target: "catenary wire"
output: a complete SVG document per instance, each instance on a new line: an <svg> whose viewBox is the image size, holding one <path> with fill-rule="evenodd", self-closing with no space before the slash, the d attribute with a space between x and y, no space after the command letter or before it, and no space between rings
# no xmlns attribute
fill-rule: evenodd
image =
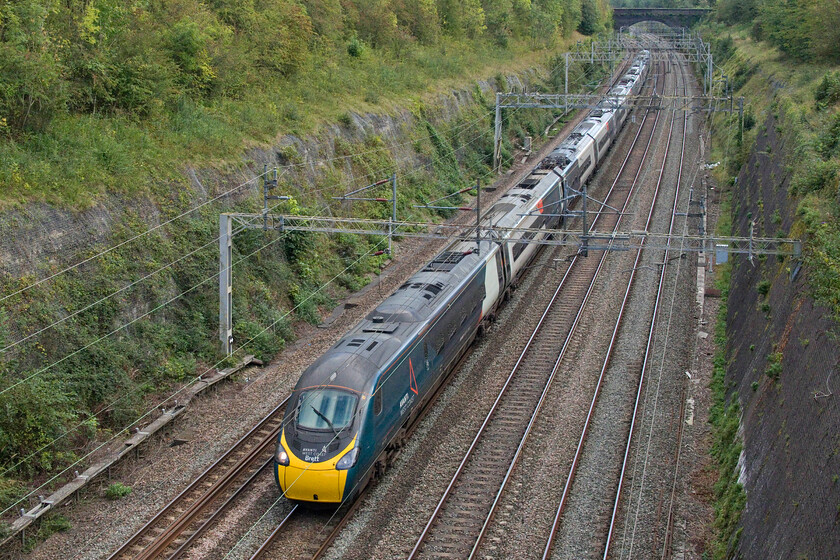
<svg viewBox="0 0 840 560"><path fill-rule="evenodd" d="M65 436L70 432L66 432L60 436L44 446L40 449L32 454L28 457L14 466L9 468L7 468L5 472L9 472L9 470L10 470L21 464L33 456L42 451L46 448L52 445ZM165 303L150 311L149 314L152 313L157 310L178 298L182 296L196 288L202 284L218 276L218 273L217 273L205 280L188 290ZM269 329L274 327L277 323L288 315L288 313L282 317L276 321L275 321L268 327L263 331L257 335L255 336L258 336ZM156 405L150 409L147 413L136 419L130 424L129 425L133 424L140 420L153 410L157 408L160 405ZM112 402L109 406L105 408L102 412L106 411L112 406L125 398L126 398L131 395L125 395L116 401ZM186 388L185 386L175 393L169 396L161 402L167 402L167 401L175 396ZM481 137L483 134L476 137L470 142L464 144L458 148L458 150L462 149L466 147L477 139ZM254 252L256 252L267 246L276 242L278 240L275 240L265 245L256 251ZM74 431L85 424L82 422L77 425L74 429L73 429L69 431ZM203 373L198 377L193 380L193 382L200 379L209 369ZM246 258L247 258L247 256L234 263L237 264ZM430 163L422 167L426 167L434 163L434 161L430 162ZM48 367L52 367L52 365L56 365L58 363L64 360L60 360L60 361L55 363ZM320 288L319 287L319 291L321 289L331 282L331 281ZM137 320L141 319L145 316L141 316L136 319ZM131 324L132 323L125 324L122 328ZM384 241L383 239L377 246L378 248L378 245L383 243ZM419 170L415 167L414 172L416 172ZM72 466L67 468L69 469L76 464L78 463L74 463ZM236 231L242 231L243 227ZM250 342L254 339L253 338L245 343ZM485 176L491 174L489 171ZM67 472L66 468L63 472ZM91 343L94 344L99 341L95 341L97 342ZM297 308L296 306L292 311ZM65 359L70 356L68 356L63 359ZM84 349L85 348L81 349L80 350L80 351ZM8 389L12 388L11 386L10 388L6 388ZM3 393L1 392L0 392L1 395ZM109 336L111 335L107 335L105 336ZM122 431L116 433L118 433L118 434ZM13 506L17 504L13 504ZM190 386L192 383L191 381ZM255 253L250 253L253 254ZM362 255L365 256L367 255ZM309 299L308 297L307 300ZM306 301L305 299L304 302Z"/></svg>
<svg viewBox="0 0 840 560"><path fill-rule="evenodd" d="M244 343L236 350L237 352L273 327L310 299L361 260L374 252L378 246L384 244L384 238L371 249L357 258L353 263L349 265L340 273L314 291L296 306L288 311L280 318L274 321L268 326ZM43 483L37 488L8 507L0 513L2 516L24 500L30 497L65 473L85 459L118 437L128 427L125 427L110 438L51 478ZM135 424L147 416L174 397L183 392L195 383L201 380L203 376L222 364L228 358L225 357L203 371L203 373L195 377L178 390L162 399L142 415L131 422L128 426ZM238 264L265 248L277 242L281 238L276 238L243 257L234 264Z"/></svg>
<svg viewBox="0 0 840 560"><path fill-rule="evenodd" d="M249 528L246 532L233 546L225 557L228 558L233 552L256 527L271 511L281 499L285 496L286 492L283 492ZM391 372L382 380L377 385L382 386L389 380L392 375L396 374L400 367L408 358L408 352L399 362L390 366ZM362 474L353 489L357 488L360 481L367 477ZM298 478L309 469L310 465L307 465L302 471ZM347 501L345 497L339 505L339 509ZM338 438L336 434L328 444L330 444ZM347 493L348 496L352 494L352 491ZM324 385L323 384L315 389L316 390ZM293 482L288 486L291 486L295 483Z"/></svg>
<svg viewBox="0 0 840 560"><path fill-rule="evenodd" d="M105 339L120 331L126 327L143 318L153 312L158 310L162 307L160 306L151 311L121 326L100 338L85 346L76 350L63 358L39 370L33 374L1 390L0 391L0 395L1 395L19 385L23 382L27 381L35 377L48 370L76 354ZM432 165L441 158L433 155L428 164L413 168L402 176L403 177L411 176ZM465 143L459 146L455 151L456 152L474 143L485 135L489 135L490 131L489 129L480 133ZM122 289L116 292L104 297L88 306L82 310L76 312L71 317L77 315L83 311L98 304L123 291ZM194 286L193 288L186 291L165 303L162 305L164 306L178 299L187 293L188 293L198 286ZM42 329L39 333L44 331L70 318L66 317ZM304 194L312 194L326 190L330 187L326 187L321 189L317 189ZM0 353L3 353L11 347L21 343L23 340L19 340L8 347L3 349ZM146 276L154 275L161 270L163 270L175 263L170 263L170 264ZM483 116L472 122L471 128L479 121L485 117ZM522 109L520 108L516 108L508 114L513 114ZM207 246L217 241L220 237L216 237L215 240L208 242ZM264 175L262 174L251 180L254 180ZM143 280L142 279L134 283L135 284ZM375 172L367 175L372 176ZM200 248L193 252L193 253L201 249Z"/></svg>
<svg viewBox="0 0 840 560"><path fill-rule="evenodd" d="M243 346L248 343L255 339L256 337L257 336L258 336L264 332L265 332L269 329L274 327L273 326L277 324L277 322L280 322L278 321L283 319L282 318L275 321L264 330L253 338L245 343L244 345L243 343ZM167 302L166 302L157 308L153 310L152 311L152 312L155 311L160 308L166 305L175 299L174 297L173 300L171 300ZM479 138L485 134L489 133L489 131L488 131L485 133L480 135L474 139L472 140L474 141ZM460 145L458 149L461 149L465 147L470 143L467 144L461 146ZM70 465L72 466L67 469L71 468L76 464L78 464L78 461L77 463L74 463L74 465ZM485 117L483 116L478 119L477 120L477 121L482 119ZM240 261L236 261L238 265L238 262L241 262L241 260L245 260L244 259L240 259ZM326 284L325 285L319 288L319 290L326 286ZM165 402L170 398L172 397L168 397L167 399L162 402ZM142 316L138 318L138 320L144 317ZM516 109L516 110L513 111L515 112L519 110L520 109ZM317 289L316 292L313 292L312 296L313 295L315 294L313 293L317 293ZM269 245L274 242L270 242L272 243L266 244ZM489 174L491 174L491 172L486 173ZM67 472L67 470L66 470L62 472ZM258 249L257 251L261 249L263 248ZM218 276L218 274L214 275L217 276ZM3 393L1 392L0 392L1 395ZM417 172L415 171L417 170L413 171L413 172ZM143 316L149 315L147 314ZM12 507L15 505L16 505L15 503ZM68 357L63 358L65 359ZM212 279L212 278L213 277L209 278ZM329 283L329 282L327 283L328 285ZM289 314L291 312L290 310ZM285 314L288 315L288 314L289 313ZM200 378L201 377L197 378L200 379ZM184 388L180 389L183 390L183 389ZM178 392L174 393L177 394L177 393ZM127 326L129 325L124 325ZM471 143L473 142L469 142ZM431 163L433 163L432 161ZM365 256L364 254L363 256ZM203 281L202 283L204 283ZM178 297L180 297L179 295ZM306 301L305 299L304 301ZM133 320L132 322L134 322ZM131 324L130 322L129 324ZM107 334L106 336L108 336ZM18 503L20 503L19 501ZM381 242L380 243L381 245ZM310 296L311 298L311 295ZM240 348L241 350L241 347Z"/></svg>

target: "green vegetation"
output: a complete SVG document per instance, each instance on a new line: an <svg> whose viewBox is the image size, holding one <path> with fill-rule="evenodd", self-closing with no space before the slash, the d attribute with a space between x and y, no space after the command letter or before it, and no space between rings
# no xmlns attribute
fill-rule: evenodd
<svg viewBox="0 0 840 560"><path fill-rule="evenodd" d="M760 210L756 227L767 229L763 234L804 238L809 295L832 310L836 320L840 320L840 164L840 71L840 13L829 3L804 0L721 0L717 5L717 19L730 25L711 24L703 33L711 39L716 64L729 78L736 95L744 95L747 105L741 134L737 119L720 115L713 118L714 155L725 163L715 170L720 184L731 185L752 151L757 138L766 136L771 125L784 141L786 176L790 178L787 195L797 210L790 232L781 231L782 215L776 211L764 224L764 211ZM717 351L714 364L712 421L714 434L712 452L720 471L715 490L715 539L710 554L715 558L731 558L740 534L739 519L745 503L744 490L738 482L737 462L743 445L737 435L740 413L736 394L728 394L726 381L725 324L726 308L721 308L716 333ZM775 349L766 356L765 375L771 380L778 380L783 371L783 354ZM755 288L764 299L759 308L769 315L770 280L761 280ZM771 276L788 272L792 264L786 259L777 259L776 271L768 270ZM756 392L761 384L756 380L750 387ZM742 208L739 215L752 216ZM728 288L728 279L723 279L723 288ZM785 183L777 177L779 187Z"/></svg>
<svg viewBox="0 0 840 560"><path fill-rule="evenodd" d="M611 0L611 6L618 8L707 8L715 4L708 0Z"/></svg>
<svg viewBox="0 0 840 560"><path fill-rule="evenodd" d="M603 0L347 0L177 0L166 2L103 0L64 3L57 0L0 0L0 185L0 206L36 200L85 208L109 193L132 196L150 193L156 184L178 179L186 162L199 167L239 160L244 146L268 142L285 132L302 134L351 110L358 111L408 105L418 94L478 78L497 70L534 66L540 50L553 49L560 37L569 35L581 24L590 33L602 29L608 8Z"/></svg>
<svg viewBox="0 0 840 560"><path fill-rule="evenodd" d="M46 540L55 533L67 531L71 528L71 523L67 518L59 514L46 514L41 520L34 538L28 537L25 542L24 551L29 553L35 548L37 544Z"/></svg>
<svg viewBox="0 0 840 560"><path fill-rule="evenodd" d="M773 352L767 356L767 366L764 373L774 381L778 379L782 371L782 364L783 354L780 352Z"/></svg>
<svg viewBox="0 0 840 560"><path fill-rule="evenodd" d="M718 480L714 486L715 501L714 522L715 535L709 552L715 560L729 559L740 537L739 521L746 499L743 487L738 481L739 474L738 463L743 444L738 434L740 419L740 408L737 393L728 393L726 380L727 360L726 356L727 348L726 322L732 262L728 262L717 268L716 286L721 290L721 302L715 326L715 353L713 361L713 374L710 387L713 401L710 416L713 438L711 453L718 466ZM730 208L727 195L721 207L721 218L718 223L717 234L730 235ZM753 384L751 389L756 390L759 385Z"/></svg>
<svg viewBox="0 0 840 560"><path fill-rule="evenodd" d="M124 497L129 495L133 490L130 486L126 486L120 482L115 482L108 487L105 493L105 497L110 500L118 500Z"/></svg>
<svg viewBox="0 0 840 560"><path fill-rule="evenodd" d="M809 61L819 59L834 63L840 63L840 10L831 2L808 0L720 0L717 4L717 16L720 21L732 25L749 25L750 36L757 41L765 40L796 60Z"/></svg>
<svg viewBox="0 0 840 560"><path fill-rule="evenodd" d="M748 107L745 113L744 134L739 134L736 119L729 117L716 117L713 126L718 142L736 147L726 161L726 176L735 176L748 157L757 136L765 131L746 125L764 121L769 114L776 119L775 128L789 147L786 164L790 177L789 194L797 203L796 220L788 233L781 230L781 215L773 214L771 224L758 224L766 229L762 234L806 238L805 260L809 270L810 295L819 303L830 307L836 319L840 322L840 224L837 219L840 215L840 72L828 63L840 63L840 58L832 58L813 52L807 56L810 62L795 61L786 53L756 42L746 27L724 28L714 25L709 33L717 38L712 45L723 72L733 77L736 94L746 96Z"/></svg>

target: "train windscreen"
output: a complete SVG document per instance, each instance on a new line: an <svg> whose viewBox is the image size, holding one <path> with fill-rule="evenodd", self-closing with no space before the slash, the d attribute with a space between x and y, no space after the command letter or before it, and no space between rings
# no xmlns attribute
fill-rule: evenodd
<svg viewBox="0 0 840 560"><path fill-rule="evenodd" d="M328 388L306 391L301 394L297 410L297 427L313 430L339 430L351 425L357 402L357 397L349 392Z"/></svg>

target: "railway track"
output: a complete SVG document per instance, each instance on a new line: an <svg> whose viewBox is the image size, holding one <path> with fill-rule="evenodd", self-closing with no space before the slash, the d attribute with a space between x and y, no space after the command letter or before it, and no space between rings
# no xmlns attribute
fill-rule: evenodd
<svg viewBox="0 0 840 560"><path fill-rule="evenodd" d="M253 481L270 470L272 452L281 426L286 399L275 410L185 490L144 526L110 558L178 558L188 552L206 530L216 523ZM327 516L305 512L294 506L255 554L254 558L265 557L281 545L284 534L313 534L313 539L295 539L296 543L313 541L312 548L297 549L293 556L317 558L328 548L362 500L358 499L351 507L344 508L343 515L331 514ZM638 131L645 129L648 118ZM283 556L291 556L286 548ZM613 190L621 191L620 186Z"/></svg>
<svg viewBox="0 0 840 560"><path fill-rule="evenodd" d="M644 453L635 450L635 455L640 456L636 463L642 462L642 474L630 476L631 448L634 433L633 426L641 424L647 402L642 393L643 382L640 381L636 397L619 484L619 488L614 505L610 529L610 534L616 536L607 542L604 557L631 558L636 551L636 557L655 557L654 554L664 559L672 552L673 540L675 503L679 474L686 400L686 382L682 382L678 395L679 408L676 414L670 413L668 431L676 435L676 440L666 468L670 479L670 489L663 485L659 489L656 507L656 521L652 530L645 531L647 536L653 535L651 547L639 553L638 547L634 551L635 539L635 530L640 514L641 495L645 488L645 475L649 462L650 439L657 424L651 423L648 429L647 448ZM642 380L654 368L655 348L664 358L670 333L670 312L661 339L657 342L653 324L650 329L642 373ZM621 503L622 490L627 478L640 479L635 511ZM668 260L666 252L665 264L660 275L653 318L660 313L666 289L666 269ZM682 145L680 156L680 171L677 178L677 191L683 184L682 165L684 158L689 115L683 112ZM652 394L654 417L659 403L662 366L660 362L659 379L648 392ZM680 65L683 82L683 94L688 94L688 82L684 67ZM676 212L673 213L668 232L673 235L677 228ZM670 307L672 313L676 291L675 285L672 289ZM631 513L633 513L633 531L627 531ZM611 554L613 539L618 554ZM688 227L687 216L682 225L683 232ZM625 511L623 522L619 516L623 507ZM622 522L624 531L618 535ZM676 275L680 274L678 265Z"/></svg>
<svg viewBox="0 0 840 560"><path fill-rule="evenodd" d="M660 267L656 298L648 320L649 327L640 363L631 369L638 369L638 373L630 373L630 377L636 376L635 397L630 413L625 417L611 405L600 405L598 398L605 383L605 376L611 366L610 361L619 336L619 331L633 282L642 259L642 248L636 254L619 315L614 325L609 348L602 364L596 388L569 472L566 478L561 499L556 512L549 538L543 553L543 558L551 557L553 546L567 506L576 487L581 487L577 492L587 492L583 485L575 483L577 475L588 478L590 482L597 477L599 485L615 488L611 515L608 523L602 521L599 512L590 510L585 511L586 523L578 522L578 528L582 524L588 527L590 538L588 543L575 543L576 551L586 550L592 552L591 557L611 558L611 547L616 528L624 481L627 470L645 377L649 364L666 275L668 255L666 250ZM613 472L619 473L615 482L613 476L604 476L603 467L606 458L596 450L591 452L587 465L582 466L588 437L595 423L601 426L600 430L613 429L617 426L629 426L624 444L623 457ZM674 191L668 232L673 234L679 201L687 126L687 115L683 114L677 182ZM666 161L671 149L676 114L672 114L663 161L655 188L656 197L662 188ZM650 230L653 224L654 205L652 205L645 224L645 230ZM602 442L607 439L599 433L597 439ZM570 553L570 549L564 548L562 557ZM682 65L677 65L683 75ZM685 89L685 76L682 80Z"/></svg>
<svg viewBox="0 0 840 560"><path fill-rule="evenodd" d="M663 256L663 264L659 273L656 297L652 311L636 393L626 441L615 498L604 548L603 558L609 558L618 519L618 515L625 480L628 469L633 440L642 402L642 391L651 361L657 322L662 303L669 258L667 249ZM682 183L682 172L685 155L686 137L688 125L688 114L683 110L682 127L677 182L675 188L672 209L667 234L672 235L675 229L679 199ZM683 95L687 95L687 85L683 65L678 63L677 67L681 70ZM661 186L664 174L664 165L657 182L657 190ZM641 251L636 259L637 267ZM672 126L677 119L673 118L671 122ZM675 90L679 89L679 85L675 84ZM669 144L672 137L669 133Z"/></svg>
<svg viewBox="0 0 840 560"><path fill-rule="evenodd" d="M186 489L169 503L111 555L108 559L139 558L178 558L229 508L233 502L258 475L268 470L277 432L276 426L281 422L287 397L284 401L220 459L210 467ZM544 156L563 139L559 137L540 148ZM269 435L258 441L253 438L264 431L265 426L272 426ZM570 121L569 130L585 117L585 112ZM497 195L490 194L491 202L501 196L501 192ZM620 76L626 63L616 71ZM264 456L264 461L255 460L256 456ZM524 169L518 173L524 178ZM300 518L300 511L295 517Z"/></svg>
<svg viewBox="0 0 840 560"><path fill-rule="evenodd" d="M338 508L320 512L306 509L295 504L278 525L268 536L250 558L250 560L279 557L308 559L315 560L321 557L332 545L344 527L363 503L370 486L367 486L351 504L340 504ZM444 382L434 393L407 429L406 439L410 438L421 422L433 407L446 387ZM453 375L470 354L469 350L453 368L449 375ZM294 537L294 544L290 545L283 542L285 537Z"/></svg>
<svg viewBox="0 0 840 560"><path fill-rule="evenodd" d="M299 558L315 560L322 557L325 551L330 547L346 524L361 504L364 496L364 492L353 503L342 507L338 511L322 512L308 511L296 504L264 541L249 560L256 560L281 557L285 559ZM288 546L283 541L284 536L295 536L296 546ZM299 546L300 542L304 542L304 546Z"/></svg>
<svg viewBox="0 0 840 560"><path fill-rule="evenodd" d="M530 338L438 504L408 557L463 558L475 555L481 544L481 540L492 520L501 496L519 457L554 377L565 355L606 259L606 252L598 259L574 257ZM630 151L609 191L607 204L627 208L655 132L659 113L648 110L632 144L644 144L644 151ZM597 223L616 229L620 221L620 214L599 214ZM563 340L559 353L556 343Z"/></svg>
<svg viewBox="0 0 840 560"><path fill-rule="evenodd" d="M163 558L172 559L177 558L186 551L205 530L209 528L251 482L271 465L271 459L282 424L287 397L258 424L244 436L226 453L139 530L111 556L110 560Z"/></svg>

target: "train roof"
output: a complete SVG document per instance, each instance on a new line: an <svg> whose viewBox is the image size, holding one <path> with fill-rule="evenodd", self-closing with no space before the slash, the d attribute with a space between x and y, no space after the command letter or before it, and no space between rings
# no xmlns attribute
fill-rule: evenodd
<svg viewBox="0 0 840 560"><path fill-rule="evenodd" d="M334 386L348 389L358 392L363 392L371 371L376 371L376 364L361 352L339 349L343 344L344 338L338 344L317 359L304 372L298 382L297 389L302 390L315 387Z"/></svg>
<svg viewBox="0 0 840 560"><path fill-rule="evenodd" d="M373 384L383 370L413 338L474 272L480 260L486 259L495 245L488 241L482 242L482 254L474 253L475 242L456 241L439 254L390 295L363 319L345 334L341 339L303 373L297 387L301 389L312 386L333 385L364 393L371 391Z"/></svg>

